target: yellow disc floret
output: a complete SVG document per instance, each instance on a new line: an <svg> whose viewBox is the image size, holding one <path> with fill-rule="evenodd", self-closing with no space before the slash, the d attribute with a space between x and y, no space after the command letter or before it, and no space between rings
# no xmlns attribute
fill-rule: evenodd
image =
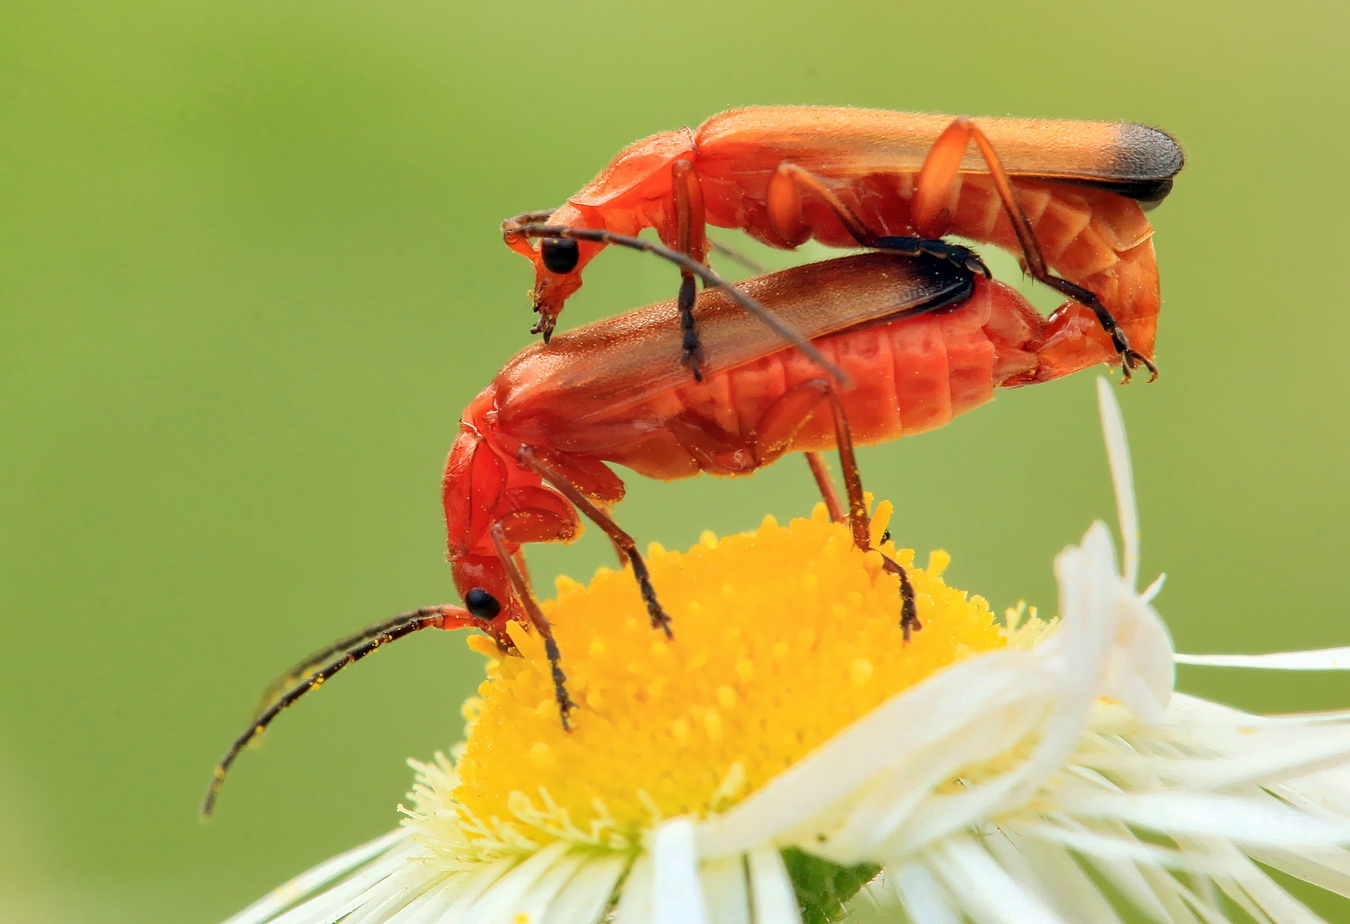
<svg viewBox="0 0 1350 924"><path fill-rule="evenodd" d="M652 548L647 562L663 606L672 618L673 640L654 630L630 574L602 570L588 586L560 580L558 599L543 606L556 634L573 701L572 732L561 728L549 668L540 640L520 625L511 631L520 656L503 656L484 638L475 647L494 655L478 697L465 706L469 735L454 764L424 769L413 824L435 824L443 852L447 825L457 829L453 851L462 859L538 848L558 840L620 850L637 847L644 831L665 817L714 814L737 802L871 709L958 659L1006 644L985 600L948 587L940 578L949 556L935 551L926 568L912 567L913 552L877 545L909 571L924 628L907 642L899 628L900 598L897 578L883 569L881 554L857 551L846 526L830 522L821 509L784 527L769 517L756 532L717 539L708 534L686 554ZM891 509L883 503L871 527L879 541Z"/></svg>

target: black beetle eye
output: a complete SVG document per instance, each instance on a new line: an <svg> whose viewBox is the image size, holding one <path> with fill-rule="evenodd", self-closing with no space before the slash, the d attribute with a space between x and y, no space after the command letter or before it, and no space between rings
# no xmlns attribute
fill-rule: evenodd
<svg viewBox="0 0 1350 924"><path fill-rule="evenodd" d="M579 261L579 249L576 241L564 238L546 238L541 241L540 252L544 266L551 272L557 274L566 274L572 272L576 267Z"/></svg>
<svg viewBox="0 0 1350 924"><path fill-rule="evenodd" d="M489 621L496 617L501 612L501 604L494 596L481 588L473 588L464 596L464 603L471 616L482 620Z"/></svg>

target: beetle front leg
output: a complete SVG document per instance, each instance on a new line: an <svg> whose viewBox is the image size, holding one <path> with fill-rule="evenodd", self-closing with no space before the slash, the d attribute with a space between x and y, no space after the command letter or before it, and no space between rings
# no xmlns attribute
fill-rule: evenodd
<svg viewBox="0 0 1350 924"><path fill-rule="evenodd" d="M515 557L506 540L506 529L501 521L492 525L489 533L498 558L512 586L514 594L526 613L532 626L544 642L545 654L549 664L562 726L565 731L570 731L569 714L575 705L568 695L566 687L566 676L561 666L561 656L549 622L538 605L526 577L516 565Z"/></svg>
<svg viewBox="0 0 1350 924"><path fill-rule="evenodd" d="M549 463L528 446L522 446L517 452L517 459L523 467L536 473L607 534L622 558L631 566L653 627L663 630L668 638L673 637L670 617L660 605L645 560L641 554L633 537L620 528L610 516L581 492L562 471Z"/></svg>
<svg viewBox="0 0 1350 924"><path fill-rule="evenodd" d="M554 210L536 210L522 213L503 220L501 226L504 243L512 250L528 258L533 262L536 258L536 250L529 237L520 232L523 227L547 222Z"/></svg>
<svg viewBox="0 0 1350 924"><path fill-rule="evenodd" d="M701 183L692 161L682 158L671 164L676 224L675 250L690 256L695 261L706 264L708 248L706 233L706 215ZM689 366L696 381L703 381L702 366L706 360L697 333L693 310L696 300L695 276L687 267L681 267L681 282L677 302L682 332L682 361Z"/></svg>

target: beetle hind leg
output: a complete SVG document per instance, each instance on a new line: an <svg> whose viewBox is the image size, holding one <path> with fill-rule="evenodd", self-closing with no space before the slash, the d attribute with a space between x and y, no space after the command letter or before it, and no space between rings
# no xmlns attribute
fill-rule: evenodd
<svg viewBox="0 0 1350 924"><path fill-rule="evenodd" d="M1133 348L1115 318L1093 292L1051 273L1039 243L997 152L984 132L971 119L957 118L939 135L925 159L916 182L913 209L914 222L921 234L945 234L951 222L950 203L967 149L974 143L988 167L990 177L1021 249L1026 272L1036 280L1073 299L1092 311L1101 327L1110 337L1122 366L1125 381L1129 381L1132 370L1142 365L1156 378L1158 369L1147 357Z"/></svg>
<svg viewBox="0 0 1350 924"><path fill-rule="evenodd" d="M848 520L852 529L855 546L864 551L874 550L870 540L870 522L849 424L842 403L833 387L821 379L826 388L826 395L831 406L842 474L849 506ZM914 632L924 627L918 616L916 597L907 569L880 551L876 550L881 557L884 570L897 576L901 601L901 614L900 625L906 642Z"/></svg>
<svg viewBox="0 0 1350 924"><path fill-rule="evenodd" d="M874 550L870 537L870 521L850 428L843 406L833 385L826 379L818 378L802 382L786 391L756 425L756 457L766 464L788 449L797 432L822 401L829 402L847 501L847 513L842 510L822 459L815 453L808 454L808 463L835 522L845 521L849 524L855 546L865 552ZM915 591L906 569L877 549L882 559L884 570L897 576L901 600L900 626L907 642L913 632L923 628L918 616Z"/></svg>

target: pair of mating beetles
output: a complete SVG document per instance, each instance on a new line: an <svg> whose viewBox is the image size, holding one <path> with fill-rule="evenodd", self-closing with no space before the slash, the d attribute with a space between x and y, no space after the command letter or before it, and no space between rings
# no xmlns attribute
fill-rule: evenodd
<svg viewBox="0 0 1350 924"><path fill-rule="evenodd" d="M994 389L1048 381L1103 362L1120 362L1126 380L1140 366L1157 375L1152 356L1161 298L1147 209L1164 199L1184 161L1178 143L1161 131L1136 124L1000 118L979 119L847 108L767 107L729 110L698 127L646 137L624 149L596 178L557 210L522 214L502 224L506 243L534 263L538 342L513 358L465 411L442 481L449 559L463 604L420 608L343 639L298 665L268 692L250 724L218 764L204 808L209 815L226 773L244 746L303 694L386 643L425 628L480 628L508 650L508 622L528 623L546 642L563 727L572 708L557 646L524 574L521 545L574 539L584 516L604 531L635 576L655 630L672 631L636 543L607 513L625 491L610 463L659 479L747 474L794 450L804 452L833 516L850 523L856 545L869 549L866 508L852 448L934 428L991 399ZM611 243L648 251L677 264L682 275L678 298L552 337L557 319L590 260ZM737 229L772 247L792 249L808 240L869 251L727 285L707 267L709 225ZM1030 275L1071 299L1044 319L1014 290L992 279L973 251L943 239L951 234L1017 253ZM833 447L839 451L848 507L839 504L818 452ZM906 633L921 626L904 570L892 561L901 589L901 620ZM653 227L662 245L634 237ZM709 289L696 297L696 277Z"/></svg>

